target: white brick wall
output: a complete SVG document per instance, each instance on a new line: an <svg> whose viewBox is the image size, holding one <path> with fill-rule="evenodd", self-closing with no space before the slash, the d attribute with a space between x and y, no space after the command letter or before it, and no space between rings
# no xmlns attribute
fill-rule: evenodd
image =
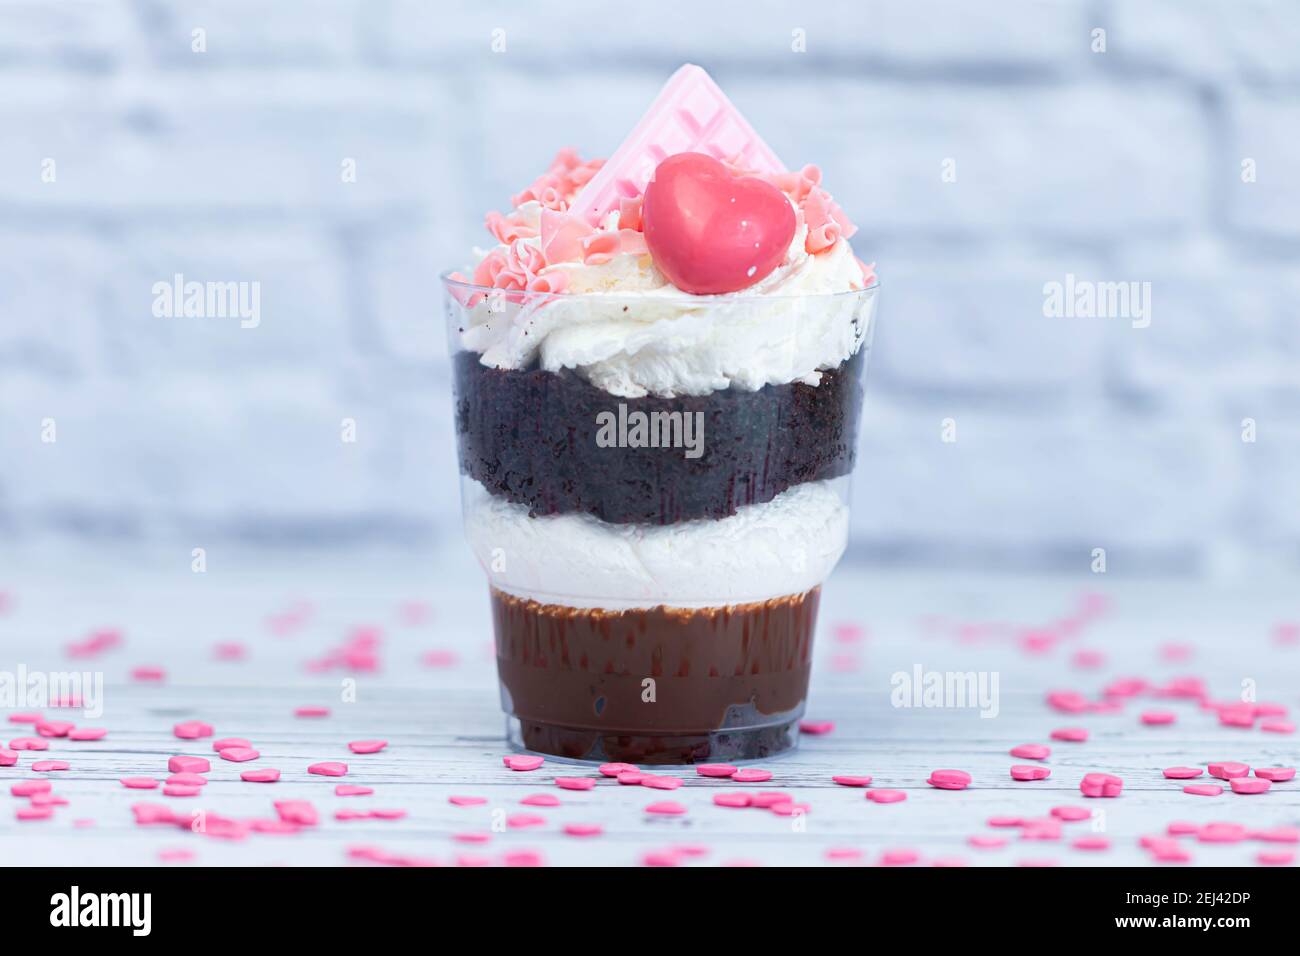
<svg viewBox="0 0 1300 956"><path fill-rule="evenodd" d="M6 0L0 37L0 544L8 537L178 534L193 539L422 541L458 530L445 347L436 277L482 239L481 213L501 206L564 144L606 155L681 61L707 65L788 163L815 162L862 229L856 248L879 265L884 285L856 498L856 556L1086 568L1092 547L1107 547L1111 568L1195 570L1213 566L1225 549L1270 548L1291 564L1300 556L1300 512L1291 503L1300 469L1300 5L1280 0L1022 0L983 6L962 0L667 3L436 3L417 0L99 0ZM261 283L262 325L245 331L230 320L154 319L151 286L179 272L188 278ZM1152 283L1152 325L1042 316L1042 285L1065 276ZM357 444L338 440L342 418L357 419ZM940 442L940 421L957 420L958 442ZM1257 443L1239 440L1244 417L1258 421ZM57 421L58 443L39 441L44 418ZM1093 29L1106 29L1107 52L1092 52ZM191 52L194 29L206 30L206 53ZM342 181L343 160L356 160L357 182ZM943 160L956 161L957 182L941 180ZM505 31L506 52L491 51L496 28ZM1252 160L1256 182L1242 182L1242 160Z"/></svg>

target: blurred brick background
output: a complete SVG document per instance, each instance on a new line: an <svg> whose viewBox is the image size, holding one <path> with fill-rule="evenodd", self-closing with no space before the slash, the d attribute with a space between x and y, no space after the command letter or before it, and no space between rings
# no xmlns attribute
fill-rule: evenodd
<svg viewBox="0 0 1300 956"><path fill-rule="evenodd" d="M465 262L487 208L500 208L565 144L606 156L681 61L706 65L788 164L813 163L862 229L854 245L885 283L855 498L856 559L1031 568L1087 568L1092 547L1106 547L1111 570L1206 572L1261 553L1294 567L1300 544L1300 4L1283 0L1021 0L985 5L958 0L660 3L436 3L411 0L0 0L0 545L53 536L100 542L145 538L339 544L374 539L413 547L459 532L437 272ZM190 279L261 282L262 323L152 317L152 284L180 272ZM1043 285L1066 276L1152 283L1152 323L1043 317ZM340 442L341 419L356 419L357 443ZM940 442L943 419L956 420L958 441ZM1246 417L1257 421L1258 441L1240 440ZM43 420L56 421L57 442L41 442ZM1258 181L1242 182L1242 160L1253 160ZM205 30L206 52L192 52L193 30ZM343 160L355 160L356 182L343 182Z"/></svg>

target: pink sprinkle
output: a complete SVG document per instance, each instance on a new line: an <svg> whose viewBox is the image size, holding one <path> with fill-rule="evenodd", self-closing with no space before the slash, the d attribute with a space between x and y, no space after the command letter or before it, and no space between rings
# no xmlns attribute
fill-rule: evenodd
<svg viewBox="0 0 1300 956"><path fill-rule="evenodd" d="M387 745L387 741L383 740L366 740L349 742L348 747L353 753L362 754L369 754L376 753L383 750Z"/></svg>
<svg viewBox="0 0 1300 956"><path fill-rule="evenodd" d="M1195 834L1199 831L1201 825L1186 821L1174 821L1167 825L1166 832L1171 836L1177 836Z"/></svg>
<svg viewBox="0 0 1300 956"><path fill-rule="evenodd" d="M458 660L458 656L454 651L443 649L436 649L426 652L420 659L425 666L433 668L446 668L454 666Z"/></svg>
<svg viewBox="0 0 1300 956"><path fill-rule="evenodd" d="M1073 691L1054 691L1047 694L1047 702L1052 708L1062 712L1071 713L1078 713L1086 711L1089 706L1089 701L1084 695Z"/></svg>
<svg viewBox="0 0 1300 956"><path fill-rule="evenodd" d="M552 794L540 793L527 796L520 801L522 805L541 807L552 807L559 806L561 802L558 798Z"/></svg>
<svg viewBox="0 0 1300 956"><path fill-rule="evenodd" d="M981 849L991 849L1003 847L1007 844L1007 839L999 836L978 834L970 836L967 842L973 847Z"/></svg>
<svg viewBox="0 0 1300 956"><path fill-rule="evenodd" d="M221 759L233 762L244 762L256 759L261 756L257 750L250 747L237 747L225 748L218 752Z"/></svg>
<svg viewBox="0 0 1300 956"><path fill-rule="evenodd" d="M170 758L168 762L168 770L173 773L205 773L210 771L210 763L206 758L183 755L177 755Z"/></svg>
<svg viewBox="0 0 1300 956"><path fill-rule="evenodd" d="M1055 841L1061 839L1061 822L1057 819L1052 817L1042 818L1025 819L1019 838L1026 840Z"/></svg>
<svg viewBox="0 0 1300 956"><path fill-rule="evenodd" d="M1067 742L1083 742L1087 741L1089 734L1088 730L1084 728L1072 727L1060 728L1052 731L1050 737L1055 740Z"/></svg>
<svg viewBox="0 0 1300 956"><path fill-rule="evenodd" d="M30 779L14 783L10 789L12 795L16 797L24 797L39 793L51 792L52 784L48 779Z"/></svg>
<svg viewBox="0 0 1300 956"><path fill-rule="evenodd" d="M1049 746L1038 744L1025 744L1014 747L1010 751L1010 755L1020 759L1044 760L1049 757L1051 752Z"/></svg>
<svg viewBox="0 0 1300 956"><path fill-rule="evenodd" d="M546 821L544 817L534 814L513 814L507 816L505 821L507 826L511 828L529 828L544 825Z"/></svg>
<svg viewBox="0 0 1300 956"><path fill-rule="evenodd" d="M135 680L139 682L162 682L165 678L165 670L159 666L151 665L144 665L133 668L129 675Z"/></svg>
<svg viewBox="0 0 1300 956"><path fill-rule="evenodd" d="M1091 812L1088 808L1063 805L1051 808L1051 815L1064 821L1071 822L1077 822L1091 817Z"/></svg>
<svg viewBox="0 0 1300 956"><path fill-rule="evenodd" d="M489 842L491 838L491 834L484 832L464 832L451 835L453 840L460 843L483 844Z"/></svg>
<svg viewBox="0 0 1300 956"><path fill-rule="evenodd" d="M1076 849L1094 851L1103 851L1109 849L1110 845L1110 841L1107 837L1099 835L1091 835L1078 837L1072 842L1072 846Z"/></svg>
<svg viewBox="0 0 1300 956"><path fill-rule="evenodd" d="M867 799L879 804L886 804L898 802L905 800L907 796L906 792L897 790L887 789L881 789L877 790L868 790L865 794Z"/></svg>
<svg viewBox="0 0 1300 956"><path fill-rule="evenodd" d="M404 819L407 815L408 810L397 808L374 808L369 811L369 816L374 819L389 820Z"/></svg>
<svg viewBox="0 0 1300 956"><path fill-rule="evenodd" d="M1221 843L1240 842L1246 838L1246 828L1238 824L1225 822L1213 822L1205 825L1198 830L1197 839L1201 842Z"/></svg>
<svg viewBox="0 0 1300 956"><path fill-rule="evenodd" d="M833 782L842 786L851 787L868 787L872 781L872 777L868 775L837 775L832 777Z"/></svg>
<svg viewBox="0 0 1300 956"><path fill-rule="evenodd" d="M245 782L264 783L272 783L277 782L280 778L280 771L273 768L257 768L240 772L240 779Z"/></svg>
<svg viewBox="0 0 1300 956"><path fill-rule="evenodd" d="M104 738L107 734L107 730L102 728L75 728L69 732L68 739L74 741L96 741Z"/></svg>
<svg viewBox="0 0 1300 956"><path fill-rule="evenodd" d="M1106 659L1104 654L1099 651L1086 649L1077 651L1072 658L1073 664L1077 667L1090 669L1100 667L1104 664Z"/></svg>
<svg viewBox="0 0 1300 956"><path fill-rule="evenodd" d="M527 755L508 755L503 758L503 764L513 771L523 772L534 771L543 765L545 759L541 756Z"/></svg>
<svg viewBox="0 0 1300 956"><path fill-rule="evenodd" d="M75 726L73 723L66 721L48 721L42 720L36 724L36 729L38 734L43 737L56 738L66 737Z"/></svg>
<svg viewBox="0 0 1300 956"><path fill-rule="evenodd" d="M1230 783L1231 789L1235 793L1244 795L1266 793L1271 787L1271 781L1265 778L1253 777L1244 777L1242 778L1231 778Z"/></svg>
<svg viewBox="0 0 1300 956"><path fill-rule="evenodd" d="M800 803L794 803L791 799L783 802L772 805L769 809L773 814L784 816L802 816L807 814L811 809L808 804Z"/></svg>
<svg viewBox="0 0 1300 956"><path fill-rule="evenodd" d="M195 854L192 850L181 848L167 848L159 851L158 857L161 862L187 862L191 861L195 858Z"/></svg>
<svg viewBox="0 0 1300 956"><path fill-rule="evenodd" d="M779 804L793 802L793 796L787 791L761 791L751 795L751 805L757 808L768 809Z"/></svg>
<svg viewBox="0 0 1300 956"><path fill-rule="evenodd" d="M9 749L13 751L43 751L48 750L48 742L38 737L34 738L30 737L13 738L9 743Z"/></svg>
<svg viewBox="0 0 1300 956"><path fill-rule="evenodd" d="M1234 703L1227 705L1221 706L1218 711L1219 720L1222 725L1227 726L1248 728L1253 727L1257 714L1253 705L1246 703Z"/></svg>
<svg viewBox="0 0 1300 956"><path fill-rule="evenodd" d="M503 864L509 868L530 868L543 866L543 860L542 855L534 851L514 851L503 854Z"/></svg>
<svg viewBox="0 0 1300 956"><path fill-rule="evenodd" d="M336 785L334 792L338 796L364 796L373 794L375 790L371 787L358 785L344 784ZM452 798L451 802L455 803L457 799L465 799L474 800L478 798Z"/></svg>
<svg viewBox="0 0 1300 956"><path fill-rule="evenodd" d="M556 777L555 782L556 786L562 789L574 791L586 791L593 790L597 781L593 778L567 777Z"/></svg>
<svg viewBox="0 0 1300 956"><path fill-rule="evenodd" d="M198 773L187 772L173 774L166 779L166 784L178 784L188 786L205 786L208 782L207 778Z"/></svg>
<svg viewBox="0 0 1300 956"><path fill-rule="evenodd" d="M31 769L36 772L42 772L61 771L68 770L70 766L68 762L60 760L45 760L32 763Z"/></svg>
<svg viewBox="0 0 1300 956"><path fill-rule="evenodd" d="M1140 719L1143 724L1155 726L1173 724L1176 719L1176 714L1170 711L1152 710L1141 712Z"/></svg>
<svg viewBox="0 0 1300 956"><path fill-rule="evenodd" d="M453 795L448 798L449 802L454 805L463 807L484 805L488 802L487 798L476 796L463 796Z"/></svg>
<svg viewBox="0 0 1300 956"><path fill-rule="evenodd" d="M1295 861L1295 854L1288 851L1262 851L1256 855L1256 860L1259 864L1269 866L1289 866Z"/></svg>
<svg viewBox="0 0 1300 956"><path fill-rule="evenodd" d="M18 755L15 751L0 747L0 766L12 766L16 764L18 760Z"/></svg>
<svg viewBox="0 0 1300 956"><path fill-rule="evenodd" d="M1142 693L1149 688L1149 682L1141 678L1120 678L1110 683L1103 692L1106 697L1131 697Z"/></svg>
<svg viewBox="0 0 1300 956"><path fill-rule="evenodd" d="M1208 765L1209 773L1213 776L1223 779L1230 779L1250 775L1251 769L1247 764L1229 761L1227 762L1215 762Z"/></svg>
<svg viewBox="0 0 1300 956"><path fill-rule="evenodd" d="M988 826L996 828L1011 828L1023 826L1025 822L1023 817L1015 816L1000 816L989 817L986 822Z"/></svg>
<svg viewBox="0 0 1300 956"><path fill-rule="evenodd" d="M174 784L164 785L163 792L164 796L179 797L193 797L201 794L201 788L193 786L189 786Z"/></svg>
<svg viewBox="0 0 1300 956"><path fill-rule="evenodd" d="M1257 768L1253 771L1256 776L1272 782L1284 782L1292 780L1296 774L1295 768L1289 768L1280 767L1276 768Z"/></svg>
<svg viewBox="0 0 1300 956"><path fill-rule="evenodd" d="M737 772L738 768L728 764L701 764L696 766L697 775L708 777L731 777Z"/></svg>
<svg viewBox="0 0 1300 956"><path fill-rule="evenodd" d="M1198 777L1202 775L1204 771L1199 768L1180 766L1166 768L1162 771L1164 777L1170 779L1190 779Z"/></svg>
<svg viewBox="0 0 1300 956"><path fill-rule="evenodd" d="M159 780L148 777L127 777L120 780L121 784L128 789L156 789L159 785Z"/></svg>
<svg viewBox="0 0 1300 956"><path fill-rule="evenodd" d="M1183 792L1190 795L1212 796L1217 796L1223 793L1223 789L1220 785L1207 784L1185 785Z"/></svg>
<svg viewBox="0 0 1300 956"><path fill-rule="evenodd" d="M744 768L737 771L731 778L732 782L751 783L767 782L773 778L773 772L758 768Z"/></svg>
<svg viewBox="0 0 1300 956"><path fill-rule="evenodd" d="M213 751L219 753L223 750L227 749L242 748L251 748L251 743L247 740L243 738L232 737L215 740L212 745Z"/></svg>
<svg viewBox="0 0 1300 956"><path fill-rule="evenodd" d="M948 790L960 790L968 787L972 779L969 773L959 770L939 769L932 772L927 782L933 787Z"/></svg>
<svg viewBox="0 0 1300 956"><path fill-rule="evenodd" d="M1033 765L1012 765L1010 769L1010 776L1016 781L1035 781L1050 778L1051 771L1048 767Z"/></svg>
<svg viewBox="0 0 1300 956"><path fill-rule="evenodd" d="M1281 734L1292 734L1295 730L1295 724L1291 722L1279 720L1261 722L1260 729L1263 731Z"/></svg>
<svg viewBox="0 0 1300 956"><path fill-rule="evenodd" d="M13 714L8 717L9 723L22 724L30 724L34 725L40 722L42 718L40 713L34 712L22 712Z"/></svg>
<svg viewBox="0 0 1300 956"><path fill-rule="evenodd" d="M651 852L646 854L642 858L642 864L648 867L677 867L681 862L679 857L675 854L663 852Z"/></svg>
<svg viewBox="0 0 1300 956"><path fill-rule="evenodd" d="M680 778L664 776L645 776L641 783L642 786L655 789L668 790L675 790L683 785L683 780Z"/></svg>
<svg viewBox="0 0 1300 956"><path fill-rule="evenodd" d="M182 739L195 739L212 736L214 732L212 725L196 720L192 720L175 724L172 731L176 737Z"/></svg>
<svg viewBox="0 0 1300 956"><path fill-rule="evenodd" d="M861 850L853 847L832 847L825 850L825 857L830 860L857 860L862 858L863 854Z"/></svg>
<svg viewBox="0 0 1300 956"><path fill-rule="evenodd" d="M919 853L912 849L901 848L884 851L881 858L881 864L885 866L904 866L916 863L920 857Z"/></svg>
<svg viewBox="0 0 1300 956"><path fill-rule="evenodd" d="M617 780L620 785L634 785L639 786L646 779L647 775L637 771L625 772L618 775Z"/></svg>
<svg viewBox="0 0 1300 956"><path fill-rule="evenodd" d="M799 722L799 729L801 733L813 735L822 735L831 733L836 725L831 721L804 720Z"/></svg>
<svg viewBox="0 0 1300 956"><path fill-rule="evenodd" d="M23 821L29 821L49 819L53 814L53 807L26 806L17 809L15 815L18 820Z"/></svg>
<svg viewBox="0 0 1300 956"><path fill-rule="evenodd" d="M600 773L604 776L609 777L617 777L623 773L630 773L639 772L637 767L633 765L625 763L604 763L598 768Z"/></svg>
<svg viewBox="0 0 1300 956"><path fill-rule="evenodd" d="M750 794L742 792L734 792L730 793L715 793L712 798L714 804L721 807L736 808L742 808L750 806L752 802L752 798Z"/></svg>
<svg viewBox="0 0 1300 956"><path fill-rule="evenodd" d="M294 716L301 718L321 718L330 716L330 708L322 706L311 705L297 707L294 711Z"/></svg>
<svg viewBox="0 0 1300 956"><path fill-rule="evenodd" d="M213 654L216 659L220 661L234 661L241 660L246 656L247 650L246 646L238 642L222 642L214 645L213 650Z"/></svg>
<svg viewBox="0 0 1300 956"><path fill-rule="evenodd" d="M1084 776L1080 784L1080 791L1087 797L1118 797L1122 791L1123 783L1122 779L1113 775L1102 773L1089 773Z"/></svg>
<svg viewBox="0 0 1300 956"><path fill-rule="evenodd" d="M335 777L346 775L348 771L348 767L346 763L331 761L314 763L307 768L309 773L319 775Z"/></svg>
<svg viewBox="0 0 1300 956"><path fill-rule="evenodd" d="M1252 838L1267 842L1300 843L1300 828L1293 826L1281 826L1266 830L1255 831L1251 834Z"/></svg>
<svg viewBox="0 0 1300 956"><path fill-rule="evenodd" d="M318 822L318 813L310 801L302 800L283 800L274 802L274 806L279 817L282 821L303 826L315 826Z"/></svg>
<svg viewBox="0 0 1300 956"><path fill-rule="evenodd" d="M671 801L660 801L649 805L645 807L645 812L653 814L666 815L681 815L687 813L687 808L683 805L679 803Z"/></svg>
<svg viewBox="0 0 1300 956"><path fill-rule="evenodd" d="M566 835L578 837L587 837L598 836L603 833L603 828L598 824L570 823L564 825L563 831Z"/></svg>

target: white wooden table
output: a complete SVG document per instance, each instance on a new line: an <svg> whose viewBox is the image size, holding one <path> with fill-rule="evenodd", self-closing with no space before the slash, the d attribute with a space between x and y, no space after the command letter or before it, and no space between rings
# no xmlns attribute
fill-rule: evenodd
<svg viewBox="0 0 1300 956"><path fill-rule="evenodd" d="M809 716L835 721L833 734L805 738L796 754L760 763L775 774L771 783L740 785L679 771L686 785L672 793L602 782L591 792L558 791L552 778L592 771L551 761L532 774L506 770L484 587L458 541L441 553L241 553L209 548L207 573L192 573L188 548L121 552L46 547L0 555L0 591L10 595L0 619L0 671L98 669L106 676L104 715L76 722L109 728L102 742L55 740L45 754L23 753L18 767L0 768L0 862L7 864L157 864L162 850L189 849L200 864L346 864L348 847L362 844L447 863L464 854L499 861L510 850L536 850L551 864L638 864L647 853L686 843L708 849L689 863L820 864L831 847L853 847L874 863L887 848L913 847L925 861L956 856L975 866L1047 859L1067 866L1148 863L1138 837L1162 833L1170 820L1235 821L1256 829L1300 823L1300 782L1282 783L1260 796L1189 797L1160 768L1234 758L1257 766L1296 765L1298 737L1224 727L1192 702L1137 698L1116 714L1062 715L1045 706L1045 691L1062 687L1094 694L1116 676L1202 676L1216 698L1237 697L1243 681L1255 681L1258 698L1298 707L1300 649L1274 640L1275 622L1299 616L1293 580L1210 586L1198 582L947 576L842 568L827 586ZM240 818L273 818L272 801L294 798L313 800L322 823L292 835L255 834L233 842L134 823L130 805L143 801ZM894 708L890 702L890 676L919 664L928 670L997 672L1000 714L987 720L971 710ZM1076 639L1038 655L998 635L1058 619L1085 589L1107 593L1113 609ZM68 802L50 820L18 822L8 788L36 758L67 759L72 769L47 775ZM377 674L310 673L303 664L341 643L357 624L384 628ZM211 781L196 799L123 788L122 776L166 776L167 757L182 752L212 757ZM1027 841L985 825L991 815L1044 816L1053 805L1068 803L1105 811L1093 821L1066 824L1061 841ZM789 789L811 809L803 818L712 805L714 791ZM249 738L263 756L246 765L217 760L208 740L178 741L171 727L188 718L213 723L217 735ZM1028 742L1051 743L1050 780L1031 783L1011 781L1009 747ZM1184 837L1196 864L1246 864L1271 843L1202 844ZM125 645L87 662L68 659L63 646L104 625L122 628ZM830 781L833 773L871 774L875 786L902 789L907 801L879 806ZM1115 772L1126 782L1119 799L1084 800L1077 783L1089 771ZM266 618L300 601L311 604L309 618L288 636L273 635ZM934 768L966 769L975 781L963 792L935 791L924 782ZM409 811L401 820L336 821L335 810L391 806ZM494 820L520 811L544 816L545 826L492 832ZM212 645L233 640L249 647L243 662L215 662ZM1104 853L1071 849L1073 836L1103 832L1113 843ZM308 763L345 760L351 773L338 779L308 775ZM1087 743L1049 742L1052 728L1074 725L1092 731ZM1137 714L1150 707L1177 711L1173 726L1144 727ZM242 783L240 770L270 766L283 771L276 784ZM373 737L390 741L380 755L350 755L345 742ZM666 798L688 805L683 817L648 816L645 805ZM868 634L859 644L836 642L836 622L859 622ZM1002 849L974 850L966 839L981 832L1011 837ZM560 830L566 822L600 823L603 836L577 839ZM146 663L166 668L162 683L132 681L129 672ZM540 791L560 796L559 808L521 807L520 798ZM1071 664L1075 651L1104 653L1107 663L1090 671ZM336 797L339 782L374 786L373 797ZM984 638L960 640L951 624L982 621ZM1190 659L1167 661L1159 649L1170 641L1191 646ZM427 651L454 651L456 664L436 668L421 662ZM489 843L469 846L451 838L466 831L489 831ZM296 706L330 706L327 719L295 718ZM453 793L487 797L482 807L452 806ZM408 601L430 606L427 621L409 621ZM356 677L356 702L339 699L348 676ZM5 742L31 729L4 723Z"/></svg>

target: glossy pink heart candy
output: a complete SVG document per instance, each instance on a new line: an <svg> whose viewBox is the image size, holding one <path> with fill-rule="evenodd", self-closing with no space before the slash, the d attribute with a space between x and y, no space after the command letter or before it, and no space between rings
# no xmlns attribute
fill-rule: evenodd
<svg viewBox="0 0 1300 956"><path fill-rule="evenodd" d="M796 229L795 211L783 192L757 178L735 176L721 162L704 154L688 152L670 156L659 164L645 191L642 216L645 239L656 266L678 288L693 294L717 294L740 291L758 282L773 271L785 255Z"/></svg>

